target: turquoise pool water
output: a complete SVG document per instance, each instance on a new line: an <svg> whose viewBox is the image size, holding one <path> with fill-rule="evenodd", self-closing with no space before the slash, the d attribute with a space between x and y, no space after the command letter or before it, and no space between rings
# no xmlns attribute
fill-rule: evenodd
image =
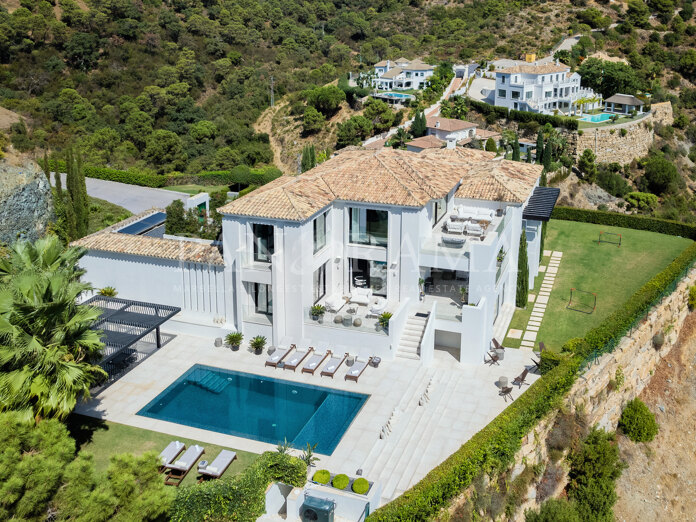
<svg viewBox="0 0 696 522"><path fill-rule="evenodd" d="M383 93L383 95L391 98L403 99L407 99L412 97L411 95L402 93L392 92L385 92L387 93Z"/></svg>
<svg viewBox="0 0 696 522"><path fill-rule="evenodd" d="M138 413L143 416L275 444L286 439L299 449L305 448L307 443L317 444L315 452L330 455L369 396L361 394L343 391L200 365L194 365Z"/></svg>
<svg viewBox="0 0 696 522"><path fill-rule="evenodd" d="M587 115L579 119L582 121L597 123L600 123L611 119L612 115L607 113L601 113L599 114Z"/></svg>

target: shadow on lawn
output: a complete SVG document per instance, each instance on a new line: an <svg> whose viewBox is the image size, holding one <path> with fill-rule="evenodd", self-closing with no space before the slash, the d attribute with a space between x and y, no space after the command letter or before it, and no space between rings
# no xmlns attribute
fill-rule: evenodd
<svg viewBox="0 0 696 522"><path fill-rule="evenodd" d="M72 413L68 418L66 424L71 437L76 441L76 452L79 452L83 445L91 443L95 432L110 429L104 420Z"/></svg>

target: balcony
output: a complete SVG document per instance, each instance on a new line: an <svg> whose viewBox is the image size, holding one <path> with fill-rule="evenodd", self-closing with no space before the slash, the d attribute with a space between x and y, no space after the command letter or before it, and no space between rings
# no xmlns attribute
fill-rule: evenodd
<svg viewBox="0 0 696 522"><path fill-rule="evenodd" d="M263 313L258 311L254 305L251 305L242 307L243 317L243 321L267 326L271 326L273 323L273 317L272 313Z"/></svg>
<svg viewBox="0 0 696 522"><path fill-rule="evenodd" d="M347 333L347 331L368 333L383 336L389 336L388 331L381 327L378 322L379 316L373 313L370 313L367 306L347 303L338 310L338 312L332 312L326 311L324 315L315 320L311 315L311 307L305 307L303 310L303 316L305 325L322 327L337 330L336 334L340 336L340 331ZM384 311L393 313L394 306L388 302Z"/></svg>

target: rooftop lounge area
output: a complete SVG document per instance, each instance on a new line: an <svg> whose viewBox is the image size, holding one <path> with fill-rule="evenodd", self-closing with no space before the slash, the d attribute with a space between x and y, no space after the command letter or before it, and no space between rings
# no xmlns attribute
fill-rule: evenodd
<svg viewBox="0 0 696 522"><path fill-rule="evenodd" d="M444 255L450 254L460 256L465 254L469 249L471 242L490 243L505 226L506 214L502 211L495 211L491 209L467 207L463 205L456 205L454 209L447 213L432 230L432 233L421 243L421 250L426 253Z"/></svg>

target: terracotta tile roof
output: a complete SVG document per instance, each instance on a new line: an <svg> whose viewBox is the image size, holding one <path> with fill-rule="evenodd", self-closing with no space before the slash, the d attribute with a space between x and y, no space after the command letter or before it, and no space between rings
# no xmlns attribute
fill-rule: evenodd
<svg viewBox="0 0 696 522"><path fill-rule="evenodd" d="M403 57L402 57L392 61L395 63L408 63L411 61L407 59Z"/></svg>
<svg viewBox="0 0 696 522"><path fill-rule="evenodd" d="M493 173L500 184L511 183L510 193L516 197L509 201L518 201L522 193L520 178L526 180L531 176L540 177L541 167L517 162L506 162L501 168L501 162L492 160L496 154L475 149L426 149L418 153L388 148L376 150L351 150L345 151L305 173L297 176L284 176L218 209L222 214L295 221L304 221L337 200L421 208L431 200L443 197L463 179L466 185L473 172L477 172L476 187L469 190L466 197L492 200L498 193L479 181L488 172ZM517 168L522 174L515 174Z"/></svg>
<svg viewBox="0 0 696 522"><path fill-rule="evenodd" d="M494 162L477 166L470 170L464 178L460 187L454 195L459 198L478 199L500 201L512 203L523 203L530 196L541 173L543 166L505 160L500 160Z"/></svg>
<svg viewBox="0 0 696 522"><path fill-rule="evenodd" d="M528 64L515 66L503 69L496 72L507 74L513 73L534 74L544 74L565 72L569 70L569 66L562 64L549 63L549 64L538 65Z"/></svg>
<svg viewBox="0 0 696 522"><path fill-rule="evenodd" d="M381 60L383 61L377 62L378 63L374 64L374 67L386 67L387 65L387 61L385 60Z"/></svg>
<svg viewBox="0 0 696 522"><path fill-rule="evenodd" d="M453 132L477 127L477 124L463 120L447 118L438 116L432 116L426 118L426 124L428 128L442 130L448 132Z"/></svg>
<svg viewBox="0 0 696 522"><path fill-rule="evenodd" d="M373 149L371 150L383 148L388 140L389 139L384 139L376 140L368 144L363 146L366 149Z"/></svg>
<svg viewBox="0 0 696 522"><path fill-rule="evenodd" d="M482 139L487 139L491 137L498 137L502 136L500 132L477 128L475 134L477 138Z"/></svg>
<svg viewBox="0 0 696 522"><path fill-rule="evenodd" d="M433 70L434 66L428 64L423 62L423 61L417 59L411 62L406 66L403 68L410 70Z"/></svg>
<svg viewBox="0 0 696 522"><path fill-rule="evenodd" d="M380 78L382 78L391 79L396 77L403 72L403 69L399 67L393 67L383 74Z"/></svg>
<svg viewBox="0 0 696 522"><path fill-rule="evenodd" d="M117 231L128 224L139 220L155 212L164 212L160 209L151 209L90 235L84 237L71 243L71 245L84 247L91 250L127 254L164 259L220 265L224 265L222 254L218 248L212 245L183 240L166 239L141 235L124 234Z"/></svg>
<svg viewBox="0 0 696 522"><path fill-rule="evenodd" d="M445 142L433 135L427 135L415 139L406 143L406 145L423 149L430 148L441 148L445 146Z"/></svg>

